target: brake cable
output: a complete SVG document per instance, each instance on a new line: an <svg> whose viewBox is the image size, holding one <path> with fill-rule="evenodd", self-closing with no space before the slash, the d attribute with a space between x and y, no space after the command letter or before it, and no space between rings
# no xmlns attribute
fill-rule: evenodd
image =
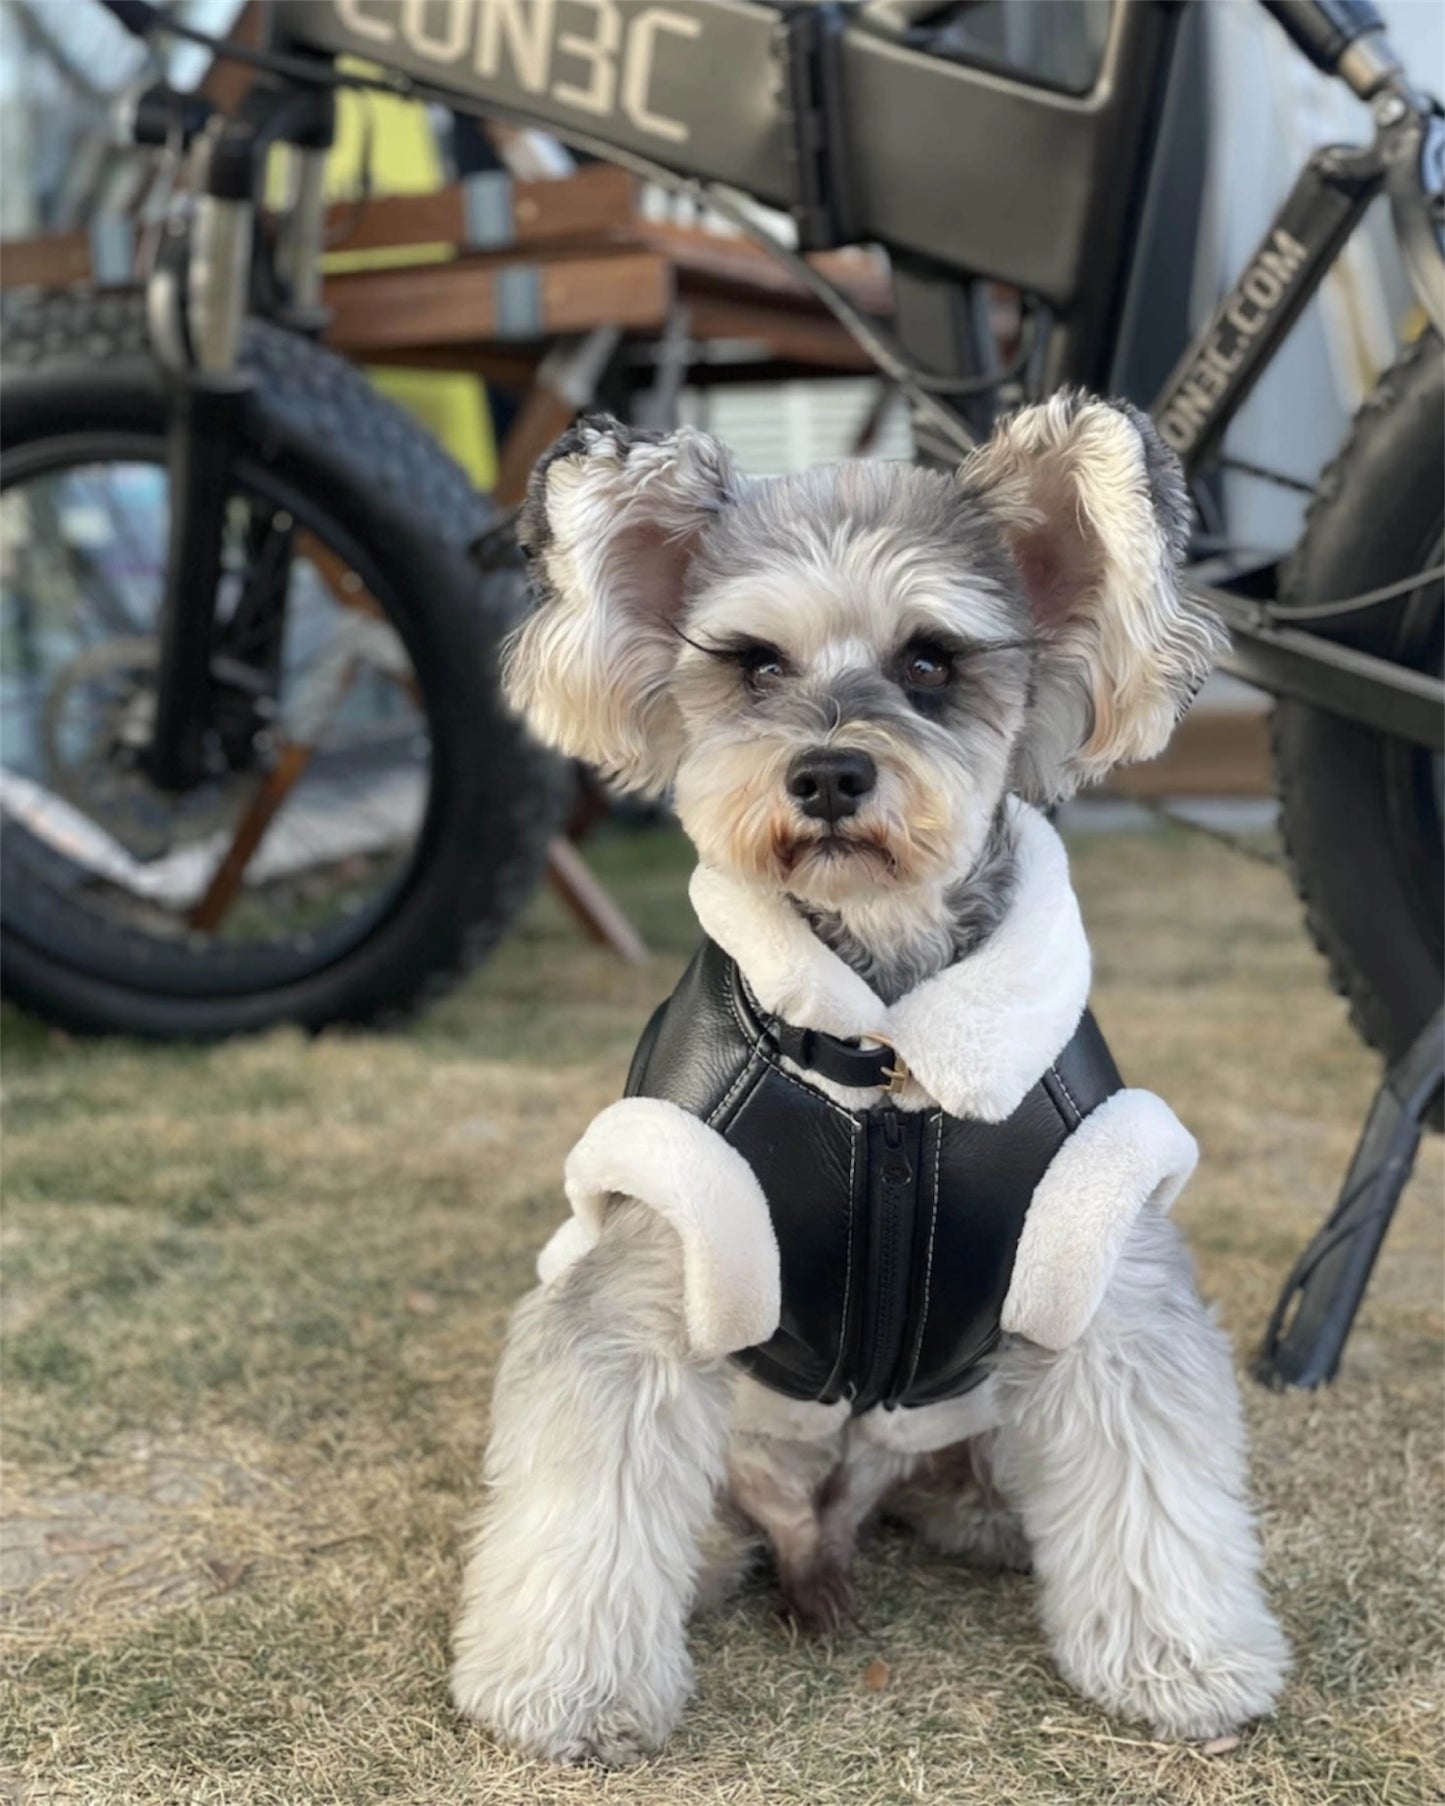
<svg viewBox="0 0 1445 1806"><path fill-rule="evenodd" d="M1214 460L1214 467L1222 471L1231 471L1297 493L1313 495L1316 484L1247 459L1224 454Z"/></svg>
<svg viewBox="0 0 1445 1806"><path fill-rule="evenodd" d="M1323 621L1363 611L1396 599L1445 577L1445 563L1424 570L1376 589L1338 600L1313 605L1261 604L1261 612L1267 621L1307 623Z"/></svg>

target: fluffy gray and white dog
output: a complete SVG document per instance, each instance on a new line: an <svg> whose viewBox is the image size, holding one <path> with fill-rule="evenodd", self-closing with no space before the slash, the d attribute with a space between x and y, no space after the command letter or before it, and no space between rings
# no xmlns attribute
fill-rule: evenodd
<svg viewBox="0 0 1445 1806"><path fill-rule="evenodd" d="M1179 467L1144 418L1128 407L1067 394L1009 418L956 475L859 462L763 481L744 480L721 445L693 429L657 437L596 419L574 426L537 469L521 522L539 604L508 648L507 691L541 739L634 789L671 794L703 864L798 918L887 1004L990 945L1019 882L1019 804L1059 800L1117 764L1157 753L1210 667L1219 630L1175 582L1189 515ZM1092 1701L1169 1737L1211 1738L1270 1710L1288 1663L1282 1636L1261 1592L1237 1393L1226 1343L1197 1296L1187 1253L1162 1210L1138 1214L1086 1330L1062 1350L1005 1335L986 1382L959 1400L946 1444L873 1439L845 1414L819 1429L785 1400L759 1414L728 1360L698 1349L684 1321L684 1250L675 1229L634 1197L612 1195L599 1233L563 1275L519 1307L498 1376L483 1509L464 1584L452 1682L455 1704L518 1749L563 1761L625 1762L662 1746L692 1684L684 1631L690 1611L741 1575L759 1541L771 1547L787 1599L804 1625L831 1628L846 1614L848 1566L859 1527L881 1510L966 1560L1035 1570L1044 1628L1061 1673Z"/></svg>

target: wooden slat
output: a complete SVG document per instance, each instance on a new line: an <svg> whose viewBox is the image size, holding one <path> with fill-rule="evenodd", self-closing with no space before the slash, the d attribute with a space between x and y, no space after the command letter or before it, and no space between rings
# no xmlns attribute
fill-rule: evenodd
<svg viewBox="0 0 1445 1806"><path fill-rule="evenodd" d="M665 259L650 252L624 252L607 256L568 258L499 268L467 261L333 277L324 284L324 303L333 313L327 336L330 343L344 352L362 354L385 348L470 343L504 337L547 337L612 323L636 331L660 326L666 317L673 293L672 274ZM540 322L536 335L502 332L497 303L502 277L535 271L540 287Z"/></svg>
<svg viewBox="0 0 1445 1806"><path fill-rule="evenodd" d="M1180 724L1164 753L1148 763L1118 768L1110 774L1106 789L1117 794L1147 797L1182 796L1250 797L1268 795L1273 788L1267 712L1220 708L1193 712Z"/></svg>
<svg viewBox="0 0 1445 1806"><path fill-rule="evenodd" d="M597 239L629 226L634 217L635 182L624 170L598 164L561 179L514 182L511 197L511 221L516 245L568 239ZM372 197L359 208L350 203L337 203L327 210L328 233L346 232L331 248L343 253L442 243L465 249L464 191L458 184L428 194Z"/></svg>
<svg viewBox="0 0 1445 1806"><path fill-rule="evenodd" d="M868 372L876 367L847 331L828 316L696 292L685 282L681 292L688 308L689 330L693 338L753 341L765 346L770 359L814 366L836 372Z"/></svg>
<svg viewBox="0 0 1445 1806"><path fill-rule="evenodd" d="M93 278L89 235L84 230L9 240L0 245L0 289L7 290L26 286L61 287L88 282Z"/></svg>
<svg viewBox="0 0 1445 1806"><path fill-rule="evenodd" d="M638 243L666 254L690 280L739 292L745 297L793 299L819 309L806 286L783 264L746 239L660 222L639 221L635 229ZM813 255L807 261L838 287L862 310L880 315L893 311L892 279L883 260L866 251L847 249Z"/></svg>
<svg viewBox="0 0 1445 1806"><path fill-rule="evenodd" d="M633 211L634 180L624 171L599 165L564 179L515 183L512 195L513 247L472 255L498 264L516 260L517 246L571 241L579 252L585 239L596 252L626 248ZM377 197L358 211L346 202L328 208L328 229L338 232L354 220L356 225L332 248L342 253L445 244L463 249L464 209L462 188L453 186L426 195ZM11 240L0 246L0 287L40 286L59 287L93 280L89 239L83 230Z"/></svg>
<svg viewBox="0 0 1445 1806"><path fill-rule="evenodd" d="M795 275L746 239L644 219L636 211L636 184L625 172L600 164L565 178L515 183L511 206L516 245L574 242L594 250L640 247L665 254L690 280L747 298L779 298L813 309L818 305ZM377 197L358 211L347 202L328 209L328 230L346 233L331 246L339 254L448 244L465 251L463 188L454 185L425 195ZM892 284L886 265L870 252L849 249L817 255L809 261L866 311L882 315L892 311ZM515 256L511 247L499 247L493 257Z"/></svg>
<svg viewBox="0 0 1445 1806"><path fill-rule="evenodd" d="M606 257L559 261L543 265L544 314L548 332L575 332L601 325L614 325L629 329L659 327L665 322L674 296L674 274L665 259L647 252L628 252Z"/></svg>

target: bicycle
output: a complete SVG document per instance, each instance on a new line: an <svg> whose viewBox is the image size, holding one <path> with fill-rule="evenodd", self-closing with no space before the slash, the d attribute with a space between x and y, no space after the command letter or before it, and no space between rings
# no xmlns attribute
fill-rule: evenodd
<svg viewBox="0 0 1445 1806"><path fill-rule="evenodd" d="M76 1029L214 1035L285 1021L372 1020L432 992L500 934L536 876L550 822L548 777L495 700L493 657L520 595L505 525L423 433L317 342L323 166L340 86L371 87L550 132L583 151L696 195L780 259L843 322L909 402L920 457L956 461L1000 407L1068 383L1107 387L1129 310L1182 16L1179 0L1113 6L1094 65L1047 79L1002 66L952 40L968 0L867 0L856 6L691 0L685 5L276 0L260 50L207 38L137 0L101 0L132 31L181 33L254 66L256 85L232 120L158 98L161 136L189 163L193 214L165 236L144 298L66 296L23 305L8 318L3 429L6 500L52 562L28 580L11 629L37 708L26 763L6 767L2 977L13 996ZM1442 974L1442 574L1445 510L1441 110L1409 81L1368 0L1261 0L1299 51L1372 105L1374 141L1315 153L1244 271L1149 407L1195 481L1208 472L1226 428L1374 198L1384 193L1428 328L1381 382L1316 491L1301 541L1287 562L1246 564L1205 588L1235 636L1228 668L1275 694L1274 741L1286 844L1310 924L1363 1035L1393 1063L1416 1046L1440 995ZM119 518L163 468L171 498L163 570L120 572L68 526L98 484ZM867 239L888 249L899 297L894 329L860 313L802 254ZM348 795L406 831L345 837L322 859L288 858L278 813L315 835ZM260 164L273 144L290 147L293 198L273 235L258 232ZM1003 363L978 305L988 283L1018 296L1017 350ZM91 610L79 644L57 643L58 594ZM792 215L796 250L772 233L753 201ZM381 66L375 77L338 69L342 55Z"/></svg>

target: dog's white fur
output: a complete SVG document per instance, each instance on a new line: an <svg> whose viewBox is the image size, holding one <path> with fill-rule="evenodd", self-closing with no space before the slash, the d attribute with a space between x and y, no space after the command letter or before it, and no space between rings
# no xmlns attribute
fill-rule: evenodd
<svg viewBox="0 0 1445 1806"><path fill-rule="evenodd" d="M487 1723L519 1750L561 1761L625 1762L660 1746L681 1712L692 1682L683 1629L699 1580L700 1554L725 1474L729 1391L726 1365L691 1354L683 1320L682 1252L676 1234L662 1218L636 1204L610 1212L600 1241L559 1282L534 1292L518 1309L498 1375L484 1481L488 1496L481 1529L464 1575L462 1615L456 1630L452 1690L458 1709Z"/></svg>
<svg viewBox="0 0 1445 1806"><path fill-rule="evenodd" d="M756 1180L706 1153L709 1127L655 1105L645 1143L623 1132L634 1100L605 1112L568 1164L575 1219L543 1255L544 1283L519 1306L498 1377L483 1508L464 1583L451 1686L457 1706L521 1750L558 1760L620 1763L661 1747L689 1692L688 1613L742 1573L761 1526L794 1609L837 1623L857 1531L879 1509L968 1560L1036 1569L1044 1628L1060 1672L1090 1699L1167 1737L1208 1738L1271 1710L1288 1664L1285 1644L1262 1593L1234 1379L1225 1342L1196 1294L1186 1250L1164 1213L1193 1161L1193 1143L1158 1099L1124 1091L1087 1118L1036 1193L1024 1230L1000 1355L975 1391L931 1408L867 1413L786 1400L735 1374L724 1354L776 1320L776 1256ZM544 600L512 648L508 690L542 737L642 788L676 782L679 813L704 858L692 892L707 929L737 958L765 1009L836 1034L889 1033L915 1076L903 1102L1004 1119L1069 1036L1087 995L1088 961L1061 850L1046 825L1016 808L1007 826L1017 869L1011 902L958 958L959 884L982 872L1006 795L1057 797L1121 759L1156 751L1209 662L1213 633L1173 583L1185 506L1169 457L1130 411L1073 398L1023 411L962 469L956 499L930 474L864 466L747 486L713 442L688 431L654 444L585 423L538 472L523 523ZM817 741L864 748L879 767L876 788L827 848L783 792L788 760ZM896 662L905 637L958 630L998 675L966 675L947 719L904 702ZM779 683L762 698L718 662L739 632L782 647ZM911 975L884 996L822 939L801 907L832 910L836 941L863 967ZM1036 652L1014 653L1003 635L1031 621Z"/></svg>
<svg viewBox="0 0 1445 1806"><path fill-rule="evenodd" d="M726 1363L694 1353L683 1316L682 1246L666 1221L635 1203L609 1212L600 1240L558 1280L533 1292L518 1310L498 1379L484 1481L489 1495L464 1580L451 1689L458 1707L525 1752L563 1761L623 1762L662 1747L691 1689L685 1626L705 1576L704 1547L728 1469L731 1389ZM1012 1341L982 1393L929 1411L957 1413L951 1425L929 1424L928 1441L989 1433L999 1491L1015 1507L1040 1585L1042 1622L1061 1673L1086 1696L1163 1736L1207 1739L1269 1712L1288 1666L1284 1641L1259 1587L1259 1544L1246 1499L1241 1423L1227 1344L1196 1295L1187 1255L1168 1220L1147 1210L1138 1219L1088 1331L1060 1353ZM798 1489L801 1525L818 1479L842 1462L857 1511L856 1480L869 1482L863 1512L910 1475L921 1455L874 1431L840 1424L819 1438L785 1422L789 1449L814 1449L810 1481ZM940 1512L932 1536L944 1544L1018 1548L1012 1514L994 1511L969 1525L967 1508ZM780 1442L738 1414L733 1461L744 1471L762 1442L773 1456Z"/></svg>
<svg viewBox="0 0 1445 1806"><path fill-rule="evenodd" d="M1259 1589L1259 1544L1247 1498L1243 1428L1227 1342L1197 1297L1188 1253L1169 1219L1141 1212L1088 1332L1060 1353L1016 1343L997 1371L1001 1424L996 1443L999 1487L1017 1504L1039 1582L1043 1625L1059 1669L1080 1691L1126 1719L1143 1721L1163 1736L1204 1738L1232 1730L1270 1709L1287 1669L1286 1643Z"/></svg>

